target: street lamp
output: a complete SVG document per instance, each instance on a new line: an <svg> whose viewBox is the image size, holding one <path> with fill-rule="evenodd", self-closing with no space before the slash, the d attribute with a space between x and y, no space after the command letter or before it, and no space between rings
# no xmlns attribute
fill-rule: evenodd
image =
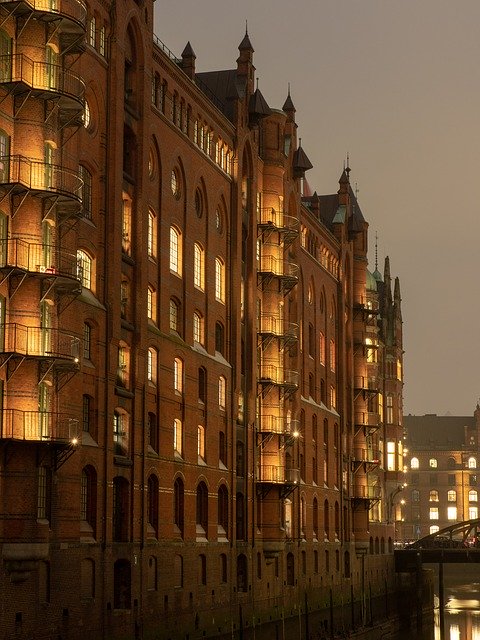
<svg viewBox="0 0 480 640"><path fill-rule="evenodd" d="M401 485L399 485L389 494L387 502L387 523L390 524L392 523L392 519L394 504L394 498L402 491L408 486L406 482ZM402 502L405 503L405 501Z"/></svg>

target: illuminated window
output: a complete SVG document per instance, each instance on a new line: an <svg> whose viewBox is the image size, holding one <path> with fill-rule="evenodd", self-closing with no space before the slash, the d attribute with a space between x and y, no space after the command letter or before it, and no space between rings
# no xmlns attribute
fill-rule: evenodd
<svg viewBox="0 0 480 640"><path fill-rule="evenodd" d="M147 352L147 377L148 381L154 384L156 383L157 361L157 353L156 348L150 347Z"/></svg>
<svg viewBox="0 0 480 640"><path fill-rule="evenodd" d="M429 529L429 533L432 534L437 533L439 530L439 526L437 525L431 525Z"/></svg>
<svg viewBox="0 0 480 640"><path fill-rule="evenodd" d="M429 466L432 468L437 468L438 464L437 459L433 458L432 457L429 461Z"/></svg>
<svg viewBox="0 0 480 640"><path fill-rule="evenodd" d="M319 338L319 359L321 364L324 365L325 363L325 338L324 334L320 331Z"/></svg>
<svg viewBox="0 0 480 640"><path fill-rule="evenodd" d="M438 502L439 500L439 495L437 490L431 490L429 496L430 503L431 502Z"/></svg>
<svg viewBox="0 0 480 640"><path fill-rule="evenodd" d="M156 291L152 286L148 286L147 293L147 316L149 320L156 322Z"/></svg>
<svg viewBox="0 0 480 640"><path fill-rule="evenodd" d="M128 451L129 423L129 415L122 409L117 409L114 411L113 424L113 437L115 453L119 455L125 455Z"/></svg>
<svg viewBox="0 0 480 640"><path fill-rule="evenodd" d="M438 520L439 518L439 511L438 507L430 507L429 512L429 516L430 520Z"/></svg>
<svg viewBox="0 0 480 640"><path fill-rule="evenodd" d="M471 489L468 494L468 498L470 502L477 502L478 500L478 494L476 490Z"/></svg>
<svg viewBox="0 0 480 640"><path fill-rule="evenodd" d="M456 494L456 490L449 490L447 494L447 500L450 502L456 502L457 495Z"/></svg>
<svg viewBox="0 0 480 640"><path fill-rule="evenodd" d="M377 346L376 341L373 340L367 337L365 341L366 345L366 358L368 363L376 363L377 361Z"/></svg>
<svg viewBox="0 0 480 640"><path fill-rule="evenodd" d="M476 468L477 464L476 458L472 457L471 456L468 460L468 468L473 469L471 468Z"/></svg>
<svg viewBox="0 0 480 640"><path fill-rule="evenodd" d="M215 212L215 224L216 230L220 233L222 232L223 226L223 219L221 211L217 208Z"/></svg>
<svg viewBox="0 0 480 640"><path fill-rule="evenodd" d="M478 507L474 506L473 507L469 507L469 519L473 520L478 518Z"/></svg>
<svg viewBox="0 0 480 640"><path fill-rule="evenodd" d="M411 469L418 469L419 467L419 462L418 458L414 457L415 458L412 458L410 463Z"/></svg>
<svg viewBox="0 0 480 640"><path fill-rule="evenodd" d="M105 56L106 33L106 31L105 26L102 26L99 32L99 51L100 55Z"/></svg>
<svg viewBox="0 0 480 640"><path fill-rule="evenodd" d="M174 451L180 455L184 454L183 453L183 427L182 422L178 419L174 419L173 427L174 447Z"/></svg>
<svg viewBox="0 0 480 640"><path fill-rule="evenodd" d="M330 341L330 369L335 372L336 366L336 359L335 342L332 338Z"/></svg>
<svg viewBox="0 0 480 640"><path fill-rule="evenodd" d="M124 192L122 202L122 251L127 255L131 255L132 240L131 235L132 213L132 205L130 197Z"/></svg>
<svg viewBox="0 0 480 640"><path fill-rule="evenodd" d="M183 361L179 358L175 358L174 363L174 390L178 393L183 393Z"/></svg>
<svg viewBox="0 0 480 640"><path fill-rule="evenodd" d="M149 209L148 218L148 230L147 247L148 257L152 258L156 257L156 217L153 211Z"/></svg>
<svg viewBox="0 0 480 640"><path fill-rule="evenodd" d="M450 520L456 520L457 518L457 507L455 506L451 506L447 507L447 519Z"/></svg>
<svg viewBox="0 0 480 640"><path fill-rule="evenodd" d="M225 302L225 267L224 263L218 256L215 260L215 296L217 300L223 303Z"/></svg>
<svg viewBox="0 0 480 640"><path fill-rule="evenodd" d="M197 430L197 450L198 456L204 460L205 458L205 430L204 426L200 425L198 425Z"/></svg>
<svg viewBox="0 0 480 640"><path fill-rule="evenodd" d="M204 258L204 250L198 243L194 243L194 286L199 289L203 290L204 288L205 273Z"/></svg>
<svg viewBox="0 0 480 640"><path fill-rule="evenodd" d="M336 408L336 390L334 386L332 385L330 388L330 404L332 408Z"/></svg>
<svg viewBox="0 0 480 640"><path fill-rule="evenodd" d="M226 379L223 375L219 377L218 388L218 397L219 407L221 410L225 410L226 406Z"/></svg>
<svg viewBox="0 0 480 640"><path fill-rule="evenodd" d="M169 308L170 312L169 317L169 324L170 330L178 332L179 328L179 304L174 298L170 299L170 304Z"/></svg>
<svg viewBox="0 0 480 640"><path fill-rule="evenodd" d="M388 441L387 444L387 470L390 471L394 471L395 469L395 441Z"/></svg>
<svg viewBox="0 0 480 640"><path fill-rule="evenodd" d="M95 47L96 37L96 21L94 16L92 16L89 23L88 36L88 44L93 47Z"/></svg>
<svg viewBox="0 0 480 640"><path fill-rule="evenodd" d="M170 227L170 270L179 275L181 275L182 267L181 242L181 233L174 227Z"/></svg>
<svg viewBox="0 0 480 640"><path fill-rule="evenodd" d="M193 337L194 341L200 344L204 344L204 323L203 318L199 312L195 312L193 318Z"/></svg>
<svg viewBox="0 0 480 640"><path fill-rule="evenodd" d="M77 274L81 282L82 286L88 289L91 289L92 283L92 265L93 261L91 257L83 250L79 249L77 252Z"/></svg>
<svg viewBox="0 0 480 640"><path fill-rule="evenodd" d="M120 384L121 386L128 387L129 381L129 359L130 355L128 346L121 342L118 349L118 356L117 379L117 384Z"/></svg>
<svg viewBox="0 0 480 640"><path fill-rule="evenodd" d="M176 168L171 173L171 186L172 194L178 199L180 196L180 183L179 174Z"/></svg>
<svg viewBox="0 0 480 640"><path fill-rule="evenodd" d="M91 123L91 114L89 105L87 100L85 100L83 113L82 116L82 122L85 129L88 129Z"/></svg>

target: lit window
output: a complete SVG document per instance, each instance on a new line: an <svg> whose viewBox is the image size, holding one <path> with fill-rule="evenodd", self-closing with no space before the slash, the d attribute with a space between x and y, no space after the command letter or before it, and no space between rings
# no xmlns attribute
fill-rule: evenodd
<svg viewBox="0 0 480 640"><path fill-rule="evenodd" d="M93 47L95 47L96 35L96 21L94 16L92 16L89 23L88 40L88 44Z"/></svg>
<svg viewBox="0 0 480 640"><path fill-rule="evenodd" d="M456 520L457 518L457 507L455 506L450 506L448 507L447 508L447 519L451 521L452 520Z"/></svg>
<svg viewBox="0 0 480 640"><path fill-rule="evenodd" d="M430 503L431 502L438 502L439 500L439 495L437 490L431 490L429 496Z"/></svg>
<svg viewBox="0 0 480 640"><path fill-rule="evenodd" d="M174 419L173 429L174 445L174 451L180 455L184 454L183 453L183 429L182 422L178 419Z"/></svg>
<svg viewBox="0 0 480 640"><path fill-rule="evenodd" d="M197 440L198 456L203 459L205 459L205 430L204 426L200 425L198 425L197 430Z"/></svg>
<svg viewBox="0 0 480 640"><path fill-rule="evenodd" d="M85 100L83 113L82 118L82 122L85 129L88 129L91 123L91 114L89 105L87 100Z"/></svg>
<svg viewBox="0 0 480 640"><path fill-rule="evenodd" d="M148 217L148 233L147 248L148 256L152 258L156 257L156 217L153 211L149 210Z"/></svg>
<svg viewBox="0 0 480 640"><path fill-rule="evenodd" d="M179 306L178 302L174 299L170 299L170 306L169 308L170 312L169 317L169 324L170 330L178 332L179 326Z"/></svg>
<svg viewBox="0 0 480 640"><path fill-rule="evenodd" d="M194 246L194 286L199 289L204 290L204 250L199 244L195 243Z"/></svg>
<svg viewBox="0 0 480 640"><path fill-rule="evenodd" d="M439 518L439 511L438 507L430 507L429 512L430 521L431 520L438 520Z"/></svg>
<svg viewBox="0 0 480 640"><path fill-rule="evenodd" d="M128 195L124 193L122 203L122 251L127 255L131 255L131 229L132 207L131 200Z"/></svg>
<svg viewBox="0 0 480 640"><path fill-rule="evenodd" d="M183 361L179 358L175 358L174 363L174 390L178 393L183 393Z"/></svg>
<svg viewBox="0 0 480 640"><path fill-rule="evenodd" d="M478 507L474 506L475 507L469 507L469 519L473 520L478 518Z"/></svg>
<svg viewBox="0 0 480 640"><path fill-rule="evenodd" d="M319 359L321 364L324 365L325 363L325 338L324 334L320 331L319 338Z"/></svg>
<svg viewBox="0 0 480 640"><path fill-rule="evenodd" d="M468 497L469 501L472 502L477 502L478 500L478 495L477 491L472 489L473 490L469 490Z"/></svg>
<svg viewBox="0 0 480 640"><path fill-rule="evenodd" d="M117 379L117 383L123 386L127 387L129 380L129 351L128 346L120 343L118 351L118 360Z"/></svg>
<svg viewBox="0 0 480 640"><path fill-rule="evenodd" d="M336 390L334 386L332 385L330 388L330 404L332 408L336 408Z"/></svg>
<svg viewBox="0 0 480 640"><path fill-rule="evenodd" d="M217 300L223 303L225 302L225 266L222 260L218 256L215 260L215 296Z"/></svg>
<svg viewBox="0 0 480 640"><path fill-rule="evenodd" d="M204 323L203 318L199 312L195 312L193 318L193 337L194 341L200 344L204 344Z"/></svg>
<svg viewBox="0 0 480 640"><path fill-rule="evenodd" d="M221 233L222 231L223 226L222 219L222 215L221 211L217 208L215 212L215 226L218 232Z"/></svg>
<svg viewBox="0 0 480 640"><path fill-rule="evenodd" d="M395 441L388 441L387 444L387 470L390 471L394 471L395 469Z"/></svg>
<svg viewBox="0 0 480 640"><path fill-rule="evenodd" d="M147 290L147 316L149 320L156 322L156 293L155 289L150 285Z"/></svg>
<svg viewBox="0 0 480 640"><path fill-rule="evenodd" d="M431 525L429 529L429 533L432 534L437 533L439 530L439 526L437 525Z"/></svg>
<svg viewBox="0 0 480 640"><path fill-rule="evenodd" d="M432 457L429 461L429 466L432 468L437 468L438 464L437 459L433 458Z"/></svg>
<svg viewBox="0 0 480 640"><path fill-rule="evenodd" d="M180 182L178 172L175 168L171 173L171 188L173 195L177 198L179 198L180 194Z"/></svg>
<svg viewBox="0 0 480 640"><path fill-rule="evenodd" d="M128 452L129 418L128 414L122 410L119 409L114 411L113 428L113 439L116 454L123 455Z"/></svg>
<svg viewBox="0 0 480 640"><path fill-rule="evenodd" d="M476 458L472 457L471 456L468 460L468 468L473 469L471 468L476 468L477 464Z"/></svg>
<svg viewBox="0 0 480 640"><path fill-rule="evenodd" d="M336 367L336 355L335 346L335 342L332 338L332 340L330 340L330 367L332 371L335 371Z"/></svg>
<svg viewBox="0 0 480 640"><path fill-rule="evenodd" d="M410 465L412 469L418 469L419 467L419 462L418 458L415 457L411 459Z"/></svg>
<svg viewBox="0 0 480 640"><path fill-rule="evenodd" d="M226 406L226 379L223 375L219 377L218 392L218 396L219 408L223 410L225 410Z"/></svg>
<svg viewBox="0 0 480 640"><path fill-rule="evenodd" d="M179 275L181 275L182 264L181 247L181 236L179 232L175 227L170 227L170 270Z"/></svg>
<svg viewBox="0 0 480 640"><path fill-rule="evenodd" d="M105 26L102 26L99 32L99 53L103 56L105 56L106 31Z"/></svg>
<svg viewBox="0 0 480 640"><path fill-rule="evenodd" d="M82 286L88 289L91 289L92 281L92 259L85 251L81 250L77 250L77 274L81 282Z"/></svg>
<svg viewBox="0 0 480 640"><path fill-rule="evenodd" d="M456 498L457 498L455 490L449 490L447 494L447 500L450 502L456 502Z"/></svg>
<svg viewBox="0 0 480 640"><path fill-rule="evenodd" d="M149 347L147 354L147 377L148 381L154 384L156 383L157 361L157 352L155 348Z"/></svg>

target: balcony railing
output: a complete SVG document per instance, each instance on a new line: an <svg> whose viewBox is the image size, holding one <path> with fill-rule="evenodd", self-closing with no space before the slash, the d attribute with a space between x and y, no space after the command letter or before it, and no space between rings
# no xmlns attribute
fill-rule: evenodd
<svg viewBox="0 0 480 640"><path fill-rule="evenodd" d="M262 414L258 416L258 428L259 432L289 435L299 430L299 420L292 420L280 415Z"/></svg>
<svg viewBox="0 0 480 640"><path fill-rule="evenodd" d="M379 392L379 383L378 379L368 376L355 376L354 380L354 384L355 388L368 391L374 391Z"/></svg>
<svg viewBox="0 0 480 640"><path fill-rule="evenodd" d="M355 448L353 454L353 460L358 461L376 463L380 463L380 451L368 448Z"/></svg>
<svg viewBox="0 0 480 640"><path fill-rule="evenodd" d="M355 412L355 424L358 426L363 426L367 427L376 428L379 426L379 417L378 413L374 412Z"/></svg>
<svg viewBox="0 0 480 640"><path fill-rule="evenodd" d="M14 268L23 270L32 273L44 274L70 278L80 282L81 278L81 270L79 269L76 255L67 251L59 249L55 246L30 243L18 238L12 238L8 239L0 239L0 268Z"/></svg>
<svg viewBox="0 0 480 640"><path fill-rule="evenodd" d="M276 364L268 362L261 362L259 369L259 377L262 382L268 382L274 384L298 387L299 381L299 375L298 371L290 370Z"/></svg>
<svg viewBox="0 0 480 640"><path fill-rule="evenodd" d="M0 56L0 84L22 83L31 89L65 95L77 101L82 109L84 105L85 83L77 74L58 65L44 62L37 62L22 54Z"/></svg>
<svg viewBox="0 0 480 640"><path fill-rule="evenodd" d="M81 0L22 0L22 3L17 0L0 0L0 4L5 6L12 5L23 5L36 12L44 14L55 14L73 21L81 25L85 28L86 24L87 11L86 6Z"/></svg>
<svg viewBox="0 0 480 640"><path fill-rule="evenodd" d="M373 486L359 485L353 487L352 496L353 498L372 499L379 499L381 496L381 486Z"/></svg>
<svg viewBox="0 0 480 640"><path fill-rule="evenodd" d="M282 210L271 207L269 208L263 208L258 211L258 225L272 226L278 229L298 230L299 222L298 218L285 214Z"/></svg>
<svg viewBox="0 0 480 640"><path fill-rule="evenodd" d="M9 156L0 156L0 185L17 185L38 192L44 191L62 195L80 202L83 182L78 172L59 165L42 162L19 155L11 155Z"/></svg>
<svg viewBox="0 0 480 640"><path fill-rule="evenodd" d="M15 323L8 323L3 326L3 342L0 346L0 353L15 354L22 355L27 357L44 358L51 358L67 360L75 364L79 363L80 347L80 339L62 330L47 328L27 326Z"/></svg>
<svg viewBox="0 0 480 640"><path fill-rule="evenodd" d="M267 273L275 276L293 278L298 279L299 275L299 266L286 260L283 258L277 258L269 255L260 257L259 272L262 273Z"/></svg>
<svg viewBox="0 0 480 640"><path fill-rule="evenodd" d="M260 465L258 473L258 481L261 482L273 484L299 484L300 480L300 474L299 469L285 468L284 466L272 465Z"/></svg>
<svg viewBox="0 0 480 640"><path fill-rule="evenodd" d="M24 411L13 409L5 409L0 414L1 419L0 436L3 439L10 439L30 441L57 442L70 442L76 444L79 440L81 433L79 429L79 421L66 414L61 413L34 411Z"/></svg>
<svg viewBox="0 0 480 640"><path fill-rule="evenodd" d="M259 332L261 333L272 334L276 336L283 336L290 337L294 339L298 338L299 328L298 324L287 321L279 314L261 314L259 321Z"/></svg>

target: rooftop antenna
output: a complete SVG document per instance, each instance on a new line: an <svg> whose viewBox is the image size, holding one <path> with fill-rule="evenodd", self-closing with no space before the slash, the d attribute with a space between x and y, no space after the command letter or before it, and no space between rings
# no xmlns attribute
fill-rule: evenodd
<svg viewBox="0 0 480 640"><path fill-rule="evenodd" d="M247 18L245 22L246 24L246 28L245 35L248 36L248 21Z"/></svg>
<svg viewBox="0 0 480 640"><path fill-rule="evenodd" d="M290 97L290 82L288 82L288 94Z"/></svg>
<svg viewBox="0 0 480 640"><path fill-rule="evenodd" d="M379 270L378 269L378 234L376 231L375 236L375 271Z"/></svg>

